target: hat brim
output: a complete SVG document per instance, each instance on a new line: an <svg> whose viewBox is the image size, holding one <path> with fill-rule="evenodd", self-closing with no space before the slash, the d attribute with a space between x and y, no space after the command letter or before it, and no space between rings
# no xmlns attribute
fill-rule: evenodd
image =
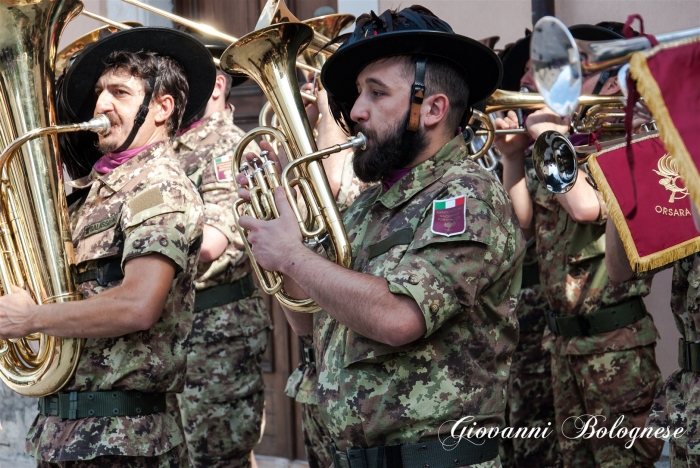
<svg viewBox="0 0 700 468"><path fill-rule="evenodd" d="M173 29L149 27L150 28L134 28L114 33L94 43L82 51L67 71L64 84L64 99L70 113L76 121L85 121L93 117L97 98L93 87L106 67L104 61L112 52L119 51L135 52L146 51L169 57L179 63L184 69L189 88L187 104L183 114L183 121L187 121L204 109L214 88L216 71L211 54L204 45L188 34Z"/></svg>
<svg viewBox="0 0 700 468"><path fill-rule="evenodd" d="M242 74L234 74L226 73L231 79L231 88L235 87L243 83L249 79L248 75ZM206 46L214 58L219 59L228 46L214 45L207 44Z"/></svg>
<svg viewBox="0 0 700 468"><path fill-rule="evenodd" d="M585 24L580 25L576 25L569 27L569 30L574 39L589 41L602 41L620 39L625 37L609 29L598 26Z"/></svg>
<svg viewBox="0 0 700 468"><path fill-rule="evenodd" d="M525 66L530 57L530 48L531 36L529 35L514 43L507 51L502 58L503 70L503 78L501 84L501 89L511 91L519 91L521 82L524 72Z"/></svg>
<svg viewBox="0 0 700 468"><path fill-rule="evenodd" d="M444 32L411 30L379 35L342 47L329 58L323 68L321 78L324 87L334 98L351 106L357 97L356 80L362 69L372 62L384 58L402 55L421 55L436 56L453 62L464 70L469 90L469 105L480 101L491 95L500 86L503 70L500 60L494 52L482 43L463 36Z"/></svg>

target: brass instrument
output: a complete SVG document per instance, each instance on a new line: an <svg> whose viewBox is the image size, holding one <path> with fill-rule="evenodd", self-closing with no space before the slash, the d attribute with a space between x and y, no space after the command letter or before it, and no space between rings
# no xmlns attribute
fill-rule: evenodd
<svg viewBox="0 0 700 468"><path fill-rule="evenodd" d="M514 134L529 134L526 128L511 129L495 129L493 121L488 114L499 111L520 109L535 110L547 107L544 97L541 94L500 90L496 90L486 101L485 113L474 110L474 120L480 122L483 129L475 132L475 136L485 136L486 140L481 149L469 156L474 160L482 159L492 146L495 135ZM617 131L621 130L623 124L607 122L611 119L624 117L623 107L626 98L619 96L581 95L578 102L586 112L572 111L571 131L579 133L591 133L599 129Z"/></svg>
<svg viewBox="0 0 700 468"><path fill-rule="evenodd" d="M349 267L352 253L342 221L320 159L324 156L350 147L363 148L366 144L365 136L359 135L347 143L321 151L317 150L298 87L295 68L297 54L312 40L313 32L310 27L300 23L281 23L252 32L228 48L221 56L221 66L228 73L246 73L262 88L279 120L282 131L268 127L259 127L247 133L239 143L234 158L235 167L247 174L250 182L251 204L239 198L234 205L234 217L238 225L239 209L259 219L269 219L279 216L272 193L276 187L283 186L305 242L320 243L326 234L333 246L331 259L342 266ZM294 299L284 291L281 273L263 270L256 261L244 230L239 226L245 247L264 291L269 294L274 294L285 307L298 312L315 312L321 309L310 299ZM263 157L253 163L253 173L243 155L247 144L255 138L269 134L281 143L290 161L280 178L275 171L274 164ZM309 219L302 219L293 190L297 186L308 207Z"/></svg>
<svg viewBox="0 0 700 468"><path fill-rule="evenodd" d="M204 35L210 36L232 44L237 42L239 38L223 33L208 25L190 20L152 6L137 0L122 0L125 2L171 20L176 23L182 24L199 32ZM269 0L266 5L255 29L259 29L268 21L273 21L277 22L288 21L299 22L299 20L291 14L282 0L277 1L273 0ZM316 48L312 49L316 52L320 51L329 40L320 34L316 34L313 41ZM320 69L311 66L301 61L296 62L297 67L303 70L320 73ZM329 55L337 50L337 46L324 49L322 53ZM218 62L215 58L216 65L219 66Z"/></svg>
<svg viewBox="0 0 700 468"><path fill-rule="evenodd" d="M83 4L78 0L5 0L0 11L0 21L4 31L0 38L3 59L0 63L1 88L0 99L0 144L4 149L0 179L0 282L5 294L9 293L12 284L28 290L38 304L73 301L81 298L74 285L71 267L74 261L56 132L69 130L55 127L54 92L54 72L58 41L66 24L80 12ZM56 392L70 380L77 365L84 340L59 338L38 334L33 334L24 338L0 341L0 378L13 390L25 396L38 397ZM15 153L14 148L26 139L31 139ZM35 138L46 133L47 137Z"/></svg>
<svg viewBox="0 0 700 468"><path fill-rule="evenodd" d="M572 189L577 180L579 167L586 164L590 155L598 152L605 148L625 143L625 137L599 142L600 148L595 145L573 146L567 137L556 131L546 131L538 137L532 149L533 165L538 179L543 186L549 191L556 194L564 194ZM655 122L641 126L644 133L632 137L633 141L639 138L647 137L657 133Z"/></svg>
<svg viewBox="0 0 700 468"><path fill-rule="evenodd" d="M577 100L581 93L583 76L598 72L628 62L633 53L650 49L652 45L648 38L642 36L608 41L587 41L575 40L565 25L556 18L548 16L540 19L534 27L531 43L532 68L537 88L547 103L547 105L562 116L571 114L579 104ZM655 36L659 43L665 43L682 39L700 36L700 27Z"/></svg>

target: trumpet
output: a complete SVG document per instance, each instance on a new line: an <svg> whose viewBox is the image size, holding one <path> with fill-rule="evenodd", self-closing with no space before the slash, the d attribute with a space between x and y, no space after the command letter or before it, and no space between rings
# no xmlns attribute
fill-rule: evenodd
<svg viewBox="0 0 700 468"><path fill-rule="evenodd" d="M603 149L626 143L626 138L624 137L601 142L597 145L573 146L567 137L556 131L546 131L538 137L532 149L533 165L538 179L543 186L549 191L556 194L564 194L571 190L577 181L579 167L587 164L589 156ZM643 134L632 136L632 141L650 136L658 133L655 123L651 122L642 126Z"/></svg>
<svg viewBox="0 0 700 468"><path fill-rule="evenodd" d="M641 36L632 38L606 41L589 41L575 40L565 25L555 17L548 16L540 19L534 27L531 42L531 51L532 67L536 85L548 106L561 115L570 115L578 105L584 76L626 63L634 53L650 49L652 45L648 38ZM663 34L655 36L660 44L700 36L700 27Z"/></svg>
<svg viewBox="0 0 700 468"><path fill-rule="evenodd" d="M488 152L494 140L496 135L519 134L529 134L526 128L511 129L495 129L493 121L488 114L499 111L520 109L527 110L536 110L549 106L542 94L500 90L496 90L487 100L484 113L475 110L473 114L473 121L481 122L482 129L475 132L475 136L485 136L486 140L481 149L470 156L473 160L479 160ZM623 124L610 122L609 120L624 117L623 107L626 101L624 97L619 96L581 95L578 103L587 111L583 112L572 111L571 131L577 133L591 133L601 129L607 131L619 131L623 129Z"/></svg>

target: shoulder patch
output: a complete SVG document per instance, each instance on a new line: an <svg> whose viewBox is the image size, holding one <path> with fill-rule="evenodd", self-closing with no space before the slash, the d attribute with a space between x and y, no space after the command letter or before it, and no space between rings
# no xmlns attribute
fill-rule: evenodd
<svg viewBox="0 0 700 468"><path fill-rule="evenodd" d="M160 190L158 187L153 187L134 197L129 203L129 207L133 215L145 210L164 203L164 199Z"/></svg>
<svg viewBox="0 0 700 468"><path fill-rule="evenodd" d="M229 155L225 155L214 159L215 173L217 182L226 182L233 181L232 165L233 165L232 157Z"/></svg>
<svg viewBox="0 0 700 468"><path fill-rule="evenodd" d="M84 227L83 238L86 238L90 236L106 230L116 225L119 214L118 213L109 217Z"/></svg>
<svg viewBox="0 0 700 468"><path fill-rule="evenodd" d="M434 200L432 217L431 230L434 234L443 235L448 237L461 234L466 231L466 196L463 195L458 197L441 200Z"/></svg>

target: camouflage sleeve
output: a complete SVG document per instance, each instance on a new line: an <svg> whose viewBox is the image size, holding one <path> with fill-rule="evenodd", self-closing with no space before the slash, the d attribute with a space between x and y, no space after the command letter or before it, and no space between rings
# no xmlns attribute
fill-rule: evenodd
<svg viewBox="0 0 700 468"><path fill-rule="evenodd" d="M433 233L431 229L432 209L419 226L407 251L396 267L386 279L391 293L408 295L416 301L426 320L427 336L439 329L442 324L466 307L473 307L485 288L493 283L510 268L514 268L521 263L516 258L515 240L486 203L480 200L466 198L466 231L459 235L448 237ZM505 282L503 291L492 291L497 297L495 306L510 294L510 282Z"/></svg>
<svg viewBox="0 0 700 468"><path fill-rule="evenodd" d="M194 231L201 228L201 205L184 185L170 181L159 184L150 185L134 194L126 204L122 212L121 225L125 238L122 266L130 259L153 253L159 253L173 260L180 270L187 267L187 258L190 244L198 234Z"/></svg>
<svg viewBox="0 0 700 468"><path fill-rule="evenodd" d="M213 147L209 159L209 163L203 174L202 184L200 188L204 205L204 223L215 227L226 236L230 244L238 244L242 247L237 230L234 223L232 206L237 197L235 185L232 181L218 181L216 177L216 158L226 154L232 154L236 147L235 143L228 145L220 145ZM251 142L246 148L246 152L260 153L260 149L256 142Z"/></svg>
<svg viewBox="0 0 700 468"><path fill-rule="evenodd" d="M605 224L608 217L608 213L607 206L605 202L601 192L596 189L594 191L598 200L600 208L600 213L598 218L596 221L597 224Z"/></svg>

